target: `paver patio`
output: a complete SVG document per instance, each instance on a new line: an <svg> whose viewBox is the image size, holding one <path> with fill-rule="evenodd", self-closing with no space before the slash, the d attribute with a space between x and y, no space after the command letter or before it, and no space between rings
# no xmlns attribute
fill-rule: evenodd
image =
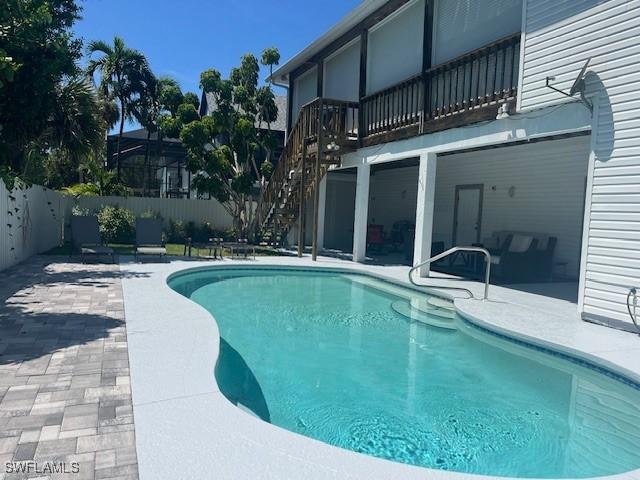
<svg viewBox="0 0 640 480"><path fill-rule="evenodd" d="M125 319L119 266L115 265L52 262L52 257L37 256L0 274L0 478L74 479L138 479ZM19 462L32 471L20 473L10 470L18 465L5 462ZM59 468L63 465L46 462L65 462L67 473L49 473L51 468Z"/></svg>

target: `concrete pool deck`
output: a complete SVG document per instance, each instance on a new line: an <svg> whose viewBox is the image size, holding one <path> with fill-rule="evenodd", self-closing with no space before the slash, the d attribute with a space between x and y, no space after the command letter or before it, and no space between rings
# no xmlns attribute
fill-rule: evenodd
<svg viewBox="0 0 640 480"><path fill-rule="evenodd" d="M327 258L312 263L309 258L263 257L255 260L193 261L176 260L165 263L121 263L130 363L139 468L141 480L214 477L224 479L333 479L441 479L498 478L426 469L392 462L351 452L285 430L262 421L234 406L222 395L215 381L214 368L218 354L219 329L210 314L200 306L170 289L166 283L168 276L182 270L201 267L268 266L340 268L365 273L406 286L408 267L380 267ZM558 351L563 351L607 367L634 380L640 381L640 340L637 335L613 330L581 321L574 303L492 286L489 302L456 298L455 303L459 313L484 327ZM435 278L422 280L427 284L459 284L460 280ZM640 470L606 478L631 480L640 478ZM481 295L482 285L465 282L476 294ZM442 296L451 296L452 291L441 291Z"/></svg>

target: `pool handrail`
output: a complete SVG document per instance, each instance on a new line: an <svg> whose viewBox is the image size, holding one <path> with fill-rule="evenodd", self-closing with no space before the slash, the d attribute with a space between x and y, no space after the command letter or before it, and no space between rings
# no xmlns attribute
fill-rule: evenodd
<svg viewBox="0 0 640 480"><path fill-rule="evenodd" d="M422 287L428 286L433 288L464 291L469 294L471 298L476 298L472 291L466 288L460 287L429 285L423 285L418 283L413 280L413 273L422 267L442 259L454 253L462 251L469 252L475 252L482 253L486 258L485 279L484 294L482 300L488 300L491 262L491 255L487 249L480 247L473 247L455 246L439 254L432 257L427 260L416 265L410 269L408 275L410 283L415 286Z"/></svg>

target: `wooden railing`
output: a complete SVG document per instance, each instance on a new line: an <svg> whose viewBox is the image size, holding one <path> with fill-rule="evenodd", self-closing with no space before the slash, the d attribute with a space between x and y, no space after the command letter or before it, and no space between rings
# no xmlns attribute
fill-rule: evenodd
<svg viewBox="0 0 640 480"><path fill-rule="evenodd" d="M341 146L350 141L357 142L358 134L358 103L321 98L317 98L303 106L292 129L288 135L286 144L277 164L267 185L258 207L257 219L261 224L270 217L270 212L285 200L283 196L286 192L286 188L292 180L292 174L299 169L302 157L306 152L306 146L316 142L316 155L321 153L325 145L331 143Z"/></svg>
<svg viewBox="0 0 640 480"><path fill-rule="evenodd" d="M363 138L413 127L419 131L423 131L426 123L445 117L472 111L488 106L495 105L514 99L517 92L520 45L520 34L518 33L483 47L453 60L437 66L398 84L362 98L360 103L361 115L360 137Z"/></svg>
<svg viewBox="0 0 640 480"><path fill-rule="evenodd" d="M422 75L417 75L394 86L363 98L360 103L363 126L362 136L364 137L386 132L400 128L415 125L420 123L424 106L424 80Z"/></svg>

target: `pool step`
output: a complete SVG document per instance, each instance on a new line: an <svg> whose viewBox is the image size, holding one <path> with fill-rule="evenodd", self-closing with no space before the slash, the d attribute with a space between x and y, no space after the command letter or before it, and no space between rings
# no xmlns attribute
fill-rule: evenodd
<svg viewBox="0 0 640 480"><path fill-rule="evenodd" d="M455 311L453 305L449 306L437 306L441 304L437 301L435 306L432 302L434 297L430 297L425 299L421 298L413 299L411 302L412 307L426 314L435 316L446 319L453 319L455 316Z"/></svg>
<svg viewBox="0 0 640 480"><path fill-rule="evenodd" d="M439 297L429 297L427 301L431 306L448 310L455 311L455 309L453 301L449 300Z"/></svg>
<svg viewBox="0 0 640 480"><path fill-rule="evenodd" d="M454 315L448 316L444 316L441 312L437 312L437 308L431 308L427 309L420 305L421 300L414 300L413 304L405 300L397 300L391 304L391 308L397 313L407 318L435 327L453 330L458 330L454 320ZM424 301L425 305L428 302Z"/></svg>

